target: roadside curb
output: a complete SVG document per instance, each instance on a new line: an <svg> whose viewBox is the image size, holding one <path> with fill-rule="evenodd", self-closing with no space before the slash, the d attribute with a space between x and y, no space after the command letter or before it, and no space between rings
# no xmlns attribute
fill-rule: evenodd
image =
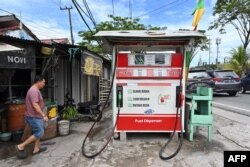
<svg viewBox="0 0 250 167"><path fill-rule="evenodd" d="M235 113L243 115L250 117L250 110L241 109L239 108L235 108L231 106L226 105L214 102L212 102L213 107L221 109Z"/></svg>

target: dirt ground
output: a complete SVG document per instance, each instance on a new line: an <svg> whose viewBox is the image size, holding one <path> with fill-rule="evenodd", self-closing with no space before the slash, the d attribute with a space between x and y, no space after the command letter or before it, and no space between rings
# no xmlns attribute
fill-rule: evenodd
<svg viewBox="0 0 250 167"><path fill-rule="evenodd" d="M82 156L81 150L82 142L88 130L93 123L87 120L83 120L80 122L72 122L70 135L56 138L42 142L42 144L48 147L47 151L38 155L31 155L32 146L28 147L29 157L23 160L16 159L14 148L16 143L8 142L0 142L0 161L1 167L17 167L22 166L29 167L38 166L45 167L117 167L137 167L141 166L158 167L164 166L175 167L211 167L223 167L223 152L226 150L250 150L250 144L249 140L250 136L250 117L238 115L239 114L224 114L228 112L220 109L214 108L214 118L212 142L208 142L207 137L207 128L203 127L199 127L192 143L185 139L184 139L182 148L177 156L170 160L164 161L159 158L159 151L163 145L169 140L169 134L159 133L131 133L127 134L127 141L122 141L112 140L104 151L100 155L93 159L89 159ZM103 119L98 123L87 142L85 150L89 154L93 153L100 148L105 143L107 136L109 136L112 130L111 125L111 110L105 112ZM166 155L173 153L176 149L178 144L177 134L165 151Z"/></svg>

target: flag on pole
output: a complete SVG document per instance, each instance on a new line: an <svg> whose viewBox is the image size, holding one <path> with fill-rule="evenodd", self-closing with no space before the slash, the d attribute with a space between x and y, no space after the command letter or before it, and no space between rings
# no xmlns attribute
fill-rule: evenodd
<svg viewBox="0 0 250 167"><path fill-rule="evenodd" d="M192 26L195 26L195 29L193 30L196 30L198 24L202 17L204 13L204 0L198 0L197 5L196 3L196 7L193 13L191 14L194 15L193 22L192 21Z"/></svg>

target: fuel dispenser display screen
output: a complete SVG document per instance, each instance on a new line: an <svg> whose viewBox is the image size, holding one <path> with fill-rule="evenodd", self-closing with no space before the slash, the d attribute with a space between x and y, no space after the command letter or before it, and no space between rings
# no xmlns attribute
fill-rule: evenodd
<svg viewBox="0 0 250 167"><path fill-rule="evenodd" d="M170 66L171 64L171 54L161 54L155 53L153 54L129 54L128 56L129 62L129 66Z"/></svg>

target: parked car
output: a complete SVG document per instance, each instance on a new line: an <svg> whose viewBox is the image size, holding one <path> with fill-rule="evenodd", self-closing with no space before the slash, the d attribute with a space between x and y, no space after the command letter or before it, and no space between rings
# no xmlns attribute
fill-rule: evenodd
<svg viewBox="0 0 250 167"><path fill-rule="evenodd" d="M225 92L229 94L230 96L234 96L238 93L237 92L241 90L240 77L232 70L215 70L211 71L208 71L208 72L213 79L213 80L215 84L214 92L221 93L221 92Z"/></svg>
<svg viewBox="0 0 250 167"><path fill-rule="evenodd" d="M186 88L186 92L189 93L195 93L196 91L197 86L201 86L205 87L214 88L215 86L215 84L212 77L210 76L206 70L190 70L188 75L188 79Z"/></svg>
<svg viewBox="0 0 250 167"><path fill-rule="evenodd" d="M246 93L245 92L250 90L250 73L248 74L244 77L242 78L240 82L241 84L241 89L242 93Z"/></svg>

